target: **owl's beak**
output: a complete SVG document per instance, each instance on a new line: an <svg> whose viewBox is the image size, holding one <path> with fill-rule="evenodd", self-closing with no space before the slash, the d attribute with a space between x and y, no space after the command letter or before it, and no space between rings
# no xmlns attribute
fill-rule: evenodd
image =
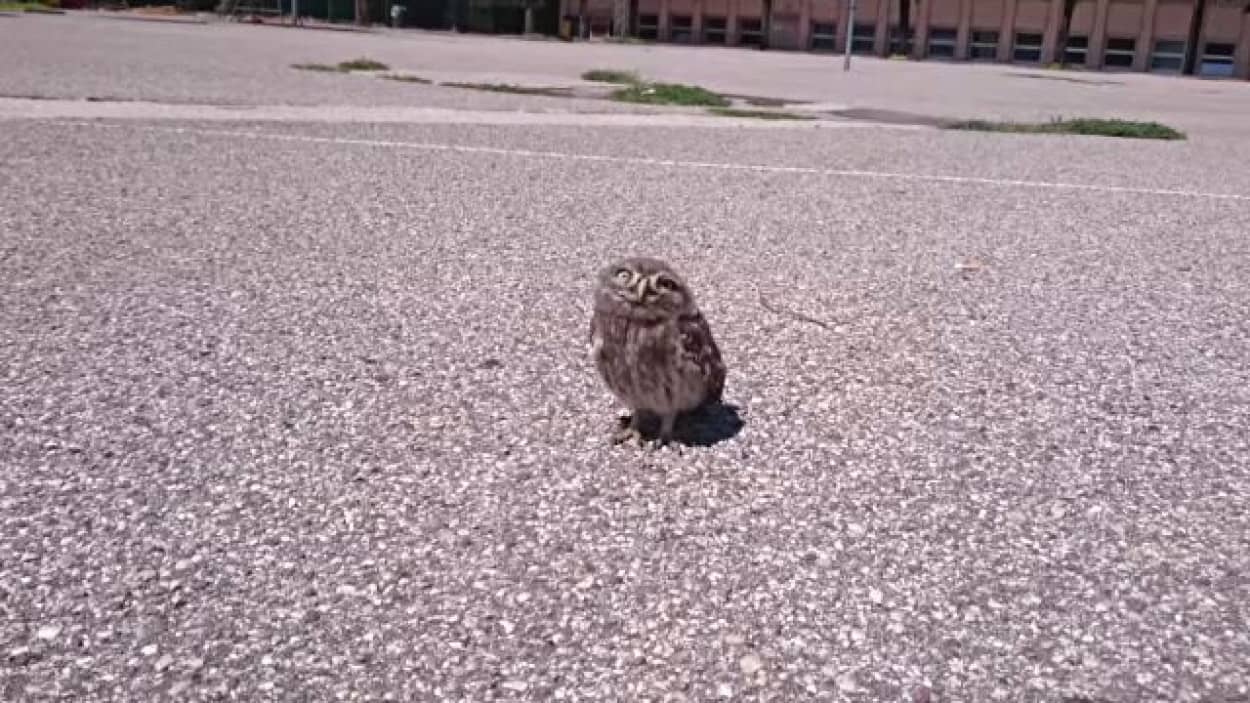
<svg viewBox="0 0 1250 703"><path fill-rule="evenodd" d="M645 300L646 293L650 283L650 279L646 277L641 277L636 287L636 300L640 302Z"/></svg>

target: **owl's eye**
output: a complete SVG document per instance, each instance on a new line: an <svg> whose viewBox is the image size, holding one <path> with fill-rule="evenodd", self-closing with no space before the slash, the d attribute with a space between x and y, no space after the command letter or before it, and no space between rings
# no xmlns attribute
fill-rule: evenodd
<svg viewBox="0 0 1250 703"><path fill-rule="evenodd" d="M675 291L678 287L675 281L665 276L660 276L657 281L656 284L659 289L667 291Z"/></svg>
<svg viewBox="0 0 1250 703"><path fill-rule="evenodd" d="M627 269L618 269L614 275L616 281L622 284L627 284L631 280L632 276L631 272Z"/></svg>

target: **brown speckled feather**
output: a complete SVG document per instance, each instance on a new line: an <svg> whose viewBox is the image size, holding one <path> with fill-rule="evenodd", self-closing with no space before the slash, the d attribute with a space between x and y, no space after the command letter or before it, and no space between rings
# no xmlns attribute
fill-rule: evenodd
<svg viewBox="0 0 1250 703"><path fill-rule="evenodd" d="M696 365L708 385L704 403L719 402L722 398L726 375L726 368L707 321L701 313L695 312L678 317L677 324L680 335L683 361Z"/></svg>

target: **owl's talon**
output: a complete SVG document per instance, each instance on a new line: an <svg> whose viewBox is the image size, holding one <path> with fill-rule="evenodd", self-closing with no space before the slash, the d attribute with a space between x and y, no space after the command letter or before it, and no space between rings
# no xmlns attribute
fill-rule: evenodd
<svg viewBox="0 0 1250 703"><path fill-rule="evenodd" d="M640 445L644 444L644 439L640 430L631 426L628 426L613 433L611 440L614 446L629 442L633 442Z"/></svg>

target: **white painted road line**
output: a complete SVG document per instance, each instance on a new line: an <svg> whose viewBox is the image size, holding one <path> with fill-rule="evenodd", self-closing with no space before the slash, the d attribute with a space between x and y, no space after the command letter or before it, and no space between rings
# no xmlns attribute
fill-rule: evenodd
<svg viewBox="0 0 1250 703"><path fill-rule="evenodd" d="M1026 188L1219 200L1250 202L1250 195L1106 185L990 178L851 169L836 169L711 162L590 154L425 142L281 134L239 130L144 125L142 129L159 132L289 142L374 147L510 156L524 158L645 165L669 168L681 168L785 174L797 174L844 178L876 179L1014 188ZM56 124L87 127L114 128L121 125L95 122L57 122Z"/></svg>

